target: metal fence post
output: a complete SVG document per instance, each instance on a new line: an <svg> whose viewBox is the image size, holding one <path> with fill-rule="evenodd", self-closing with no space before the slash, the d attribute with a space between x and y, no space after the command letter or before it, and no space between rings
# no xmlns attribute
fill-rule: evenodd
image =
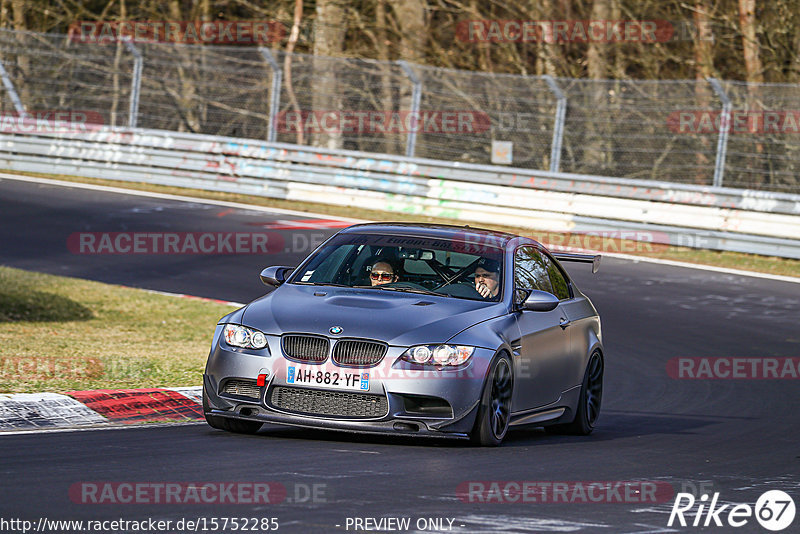
<svg viewBox="0 0 800 534"><path fill-rule="evenodd" d="M732 104L730 99L716 78L706 78L722 102L722 114L720 120L720 128L718 140L713 183L713 187L721 187L723 183L723 179L731 117L731 108Z"/></svg>
<svg viewBox="0 0 800 534"><path fill-rule="evenodd" d="M541 76L546 82L557 99L553 135L551 145L550 172L559 172L563 140L563 134L566 110L567 102L566 96L553 78L549 75Z"/></svg>
<svg viewBox="0 0 800 534"><path fill-rule="evenodd" d="M259 51L264 59L268 62L273 73L272 80L269 116L269 128L267 138L267 142L275 142L277 134L277 117L280 101L280 95L282 79L282 71L269 49L264 47L259 47Z"/></svg>
<svg viewBox="0 0 800 534"><path fill-rule="evenodd" d="M138 113L143 62L143 58L141 54L130 40L124 40L125 47L134 55L134 66L132 78L131 91L129 106L129 119L128 128L137 128Z"/></svg>
<svg viewBox="0 0 800 534"><path fill-rule="evenodd" d="M23 118L27 116L25 109L17 93L14 85L1 60L0 63L0 74L3 84L11 99L17 113Z"/></svg>
<svg viewBox="0 0 800 534"><path fill-rule="evenodd" d="M418 118L416 122L418 126L421 120L420 115L421 91L422 85L421 81L416 75L408 63L404 60L398 60L397 63L402 69L413 85L412 92L412 109L409 111ZM416 138L417 133L415 128L411 128L408 133L407 138L406 157L414 157L415 152Z"/></svg>

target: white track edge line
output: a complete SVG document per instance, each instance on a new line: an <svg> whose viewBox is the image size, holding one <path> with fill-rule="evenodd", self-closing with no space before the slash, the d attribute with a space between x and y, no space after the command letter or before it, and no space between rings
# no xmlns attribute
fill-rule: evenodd
<svg viewBox="0 0 800 534"><path fill-rule="evenodd" d="M116 193L171 200L199 203L257 211L281 214L302 216L330 220L337 220L345 222L359 223L370 222L365 220L303 211L226 201L146 191L117 187L66 181L21 175L15 175L0 172L0 179L8 179L59 186L70 187Z"/></svg>
<svg viewBox="0 0 800 534"><path fill-rule="evenodd" d="M8 179L60 186L86 189L179 201L201 203L257 211L293 215L300 215L308 217L357 223L371 222L366 220L309 212L267 207L247 204L160 193L76 182L70 182L29 176L0 173L0 179ZM800 278L795 277L705 265L691 263L615 253L601 253L601 255L624 260L649 263L750 277L800 284Z"/></svg>

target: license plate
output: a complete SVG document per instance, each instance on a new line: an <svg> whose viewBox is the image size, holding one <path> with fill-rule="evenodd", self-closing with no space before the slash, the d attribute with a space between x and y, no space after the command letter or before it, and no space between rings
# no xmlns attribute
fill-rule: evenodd
<svg viewBox="0 0 800 534"><path fill-rule="evenodd" d="M370 377L369 372L350 371L343 369L329 369L318 366L288 365L286 373L286 383L292 385L300 385L318 388L341 389L361 391L368 391Z"/></svg>

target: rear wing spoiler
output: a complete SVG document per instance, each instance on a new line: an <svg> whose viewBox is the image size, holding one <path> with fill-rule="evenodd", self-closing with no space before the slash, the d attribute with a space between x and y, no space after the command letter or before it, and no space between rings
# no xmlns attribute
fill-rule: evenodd
<svg viewBox="0 0 800 534"><path fill-rule="evenodd" d="M601 255L584 254L576 253L552 252L553 256L560 261L565 261L589 263L592 263L592 272L593 274L597 272L599 268L601 257Z"/></svg>

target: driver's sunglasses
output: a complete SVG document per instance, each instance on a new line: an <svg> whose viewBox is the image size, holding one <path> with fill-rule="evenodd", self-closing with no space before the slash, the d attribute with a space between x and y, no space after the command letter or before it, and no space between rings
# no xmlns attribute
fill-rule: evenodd
<svg viewBox="0 0 800 534"><path fill-rule="evenodd" d="M390 281L394 277L394 273L382 272L371 272L370 277L372 280L379 281L377 280L384 281Z"/></svg>

